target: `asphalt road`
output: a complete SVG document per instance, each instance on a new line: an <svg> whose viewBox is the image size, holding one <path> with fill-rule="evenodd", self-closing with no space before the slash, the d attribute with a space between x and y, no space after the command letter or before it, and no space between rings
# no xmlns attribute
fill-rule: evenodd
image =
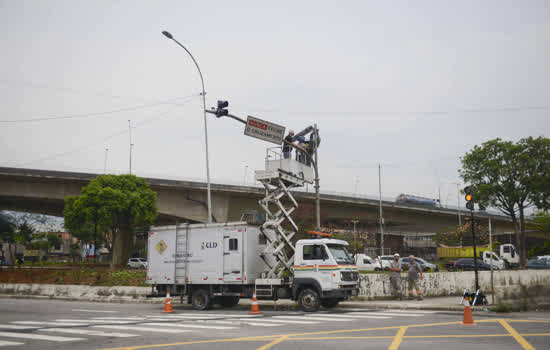
<svg viewBox="0 0 550 350"><path fill-rule="evenodd" d="M163 305L140 304L86 303L46 300L0 299L0 347L7 349L129 349L240 349L317 349L446 349L550 349L550 312L474 315L476 326L461 326L462 313L412 310L374 310L355 308L339 308L308 314L293 310L274 310L270 307L264 307L260 316L250 315L244 307L229 309L216 308L206 312L198 312L185 305L174 305L174 313L169 314L161 313Z"/></svg>

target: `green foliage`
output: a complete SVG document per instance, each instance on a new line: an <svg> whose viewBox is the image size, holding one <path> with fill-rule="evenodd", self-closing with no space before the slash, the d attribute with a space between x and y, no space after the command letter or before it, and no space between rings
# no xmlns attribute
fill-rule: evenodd
<svg viewBox="0 0 550 350"><path fill-rule="evenodd" d="M543 244L538 244L534 246L529 250L528 255L530 258L542 255L550 255L550 241L548 241Z"/></svg>
<svg viewBox="0 0 550 350"><path fill-rule="evenodd" d="M532 190L529 197L538 208L546 210L550 210L550 139L541 137L535 138L529 137L518 142L523 148L522 160L528 172L527 177L528 181L528 185Z"/></svg>
<svg viewBox="0 0 550 350"><path fill-rule="evenodd" d="M31 243L34 238L33 236L35 232L35 231L32 225L31 226L28 222L24 222L19 225L18 224L18 228L15 239L16 243L22 244L23 245L27 245Z"/></svg>
<svg viewBox="0 0 550 350"><path fill-rule="evenodd" d="M15 226L9 219L9 218L2 213L0 213L0 240L6 243L15 243Z"/></svg>
<svg viewBox="0 0 550 350"><path fill-rule="evenodd" d="M83 188L79 196L66 198L64 213L66 227L72 232L79 233L89 232L91 227L98 226L98 232L107 232L113 237L113 265L120 265L125 264L132 250L135 231L137 227L149 226L156 220L158 213L156 205L156 193L151 190L145 180L132 175L100 175Z"/></svg>
<svg viewBox="0 0 550 350"><path fill-rule="evenodd" d="M472 245L473 243L471 231L471 221L467 220L463 225L455 229L450 229L443 231L437 232L432 239L437 243L449 246L453 246L466 245L464 246ZM488 244L489 242L488 227L480 224L476 223L474 228L476 233L476 244Z"/></svg>
<svg viewBox="0 0 550 350"><path fill-rule="evenodd" d="M533 222L527 224L528 229L540 231L547 234L550 234L550 215L546 213L539 213L534 217Z"/></svg>

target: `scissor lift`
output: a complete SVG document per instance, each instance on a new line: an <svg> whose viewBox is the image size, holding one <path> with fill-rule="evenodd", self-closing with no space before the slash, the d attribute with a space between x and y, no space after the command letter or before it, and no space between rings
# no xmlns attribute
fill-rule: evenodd
<svg viewBox="0 0 550 350"><path fill-rule="evenodd" d="M266 214L266 221L260 228L267 241L267 246L261 254L262 258L270 268L265 277L269 279L281 279L286 271L293 272L292 268L294 260L294 246L291 240L298 231L298 227L290 215L299 207L290 190L303 186L307 183L313 183L313 169L308 165L293 159L281 157L280 147L267 149L266 160L266 170L255 171L255 179L263 185L266 191L265 197L258 202ZM291 227L291 231L285 230L281 225L286 219ZM288 204L283 203L284 198Z"/></svg>

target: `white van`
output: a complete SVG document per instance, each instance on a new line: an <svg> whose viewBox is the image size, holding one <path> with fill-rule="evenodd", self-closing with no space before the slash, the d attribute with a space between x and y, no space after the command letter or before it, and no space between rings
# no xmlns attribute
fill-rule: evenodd
<svg viewBox="0 0 550 350"><path fill-rule="evenodd" d="M358 270L372 271L376 271L381 270L380 264L367 255L363 254L357 254L355 260Z"/></svg>

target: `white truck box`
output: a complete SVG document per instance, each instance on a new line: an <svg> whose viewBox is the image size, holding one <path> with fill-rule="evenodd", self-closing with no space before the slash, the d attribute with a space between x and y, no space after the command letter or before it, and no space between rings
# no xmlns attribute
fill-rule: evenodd
<svg viewBox="0 0 550 350"><path fill-rule="evenodd" d="M266 241L258 228L247 225L244 221L235 223L207 224L184 224L152 228L149 234L147 284L175 284L179 285L188 284L253 284L260 274L269 269L259 255L265 248Z"/></svg>

